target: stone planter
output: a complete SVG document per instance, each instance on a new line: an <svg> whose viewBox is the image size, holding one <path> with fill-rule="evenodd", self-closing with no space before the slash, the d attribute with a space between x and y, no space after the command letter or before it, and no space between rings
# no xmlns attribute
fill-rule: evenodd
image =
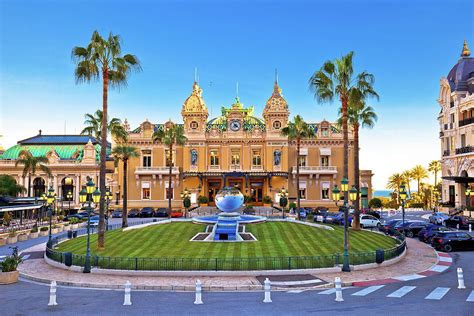
<svg viewBox="0 0 474 316"><path fill-rule="evenodd" d="M39 232L30 232L29 237L31 239L37 238L39 236Z"/></svg>
<svg viewBox="0 0 474 316"><path fill-rule="evenodd" d="M69 226L63 226L63 231L70 231L71 229L71 225L67 225Z"/></svg>
<svg viewBox="0 0 474 316"><path fill-rule="evenodd" d="M24 241L28 240L28 235L27 233L23 233L23 234L18 235L18 241Z"/></svg>
<svg viewBox="0 0 474 316"><path fill-rule="evenodd" d="M208 203L200 203L199 206L202 207L207 207L208 205Z"/></svg>
<svg viewBox="0 0 474 316"><path fill-rule="evenodd" d="M12 237L7 237L7 243L9 244L13 244L17 242L18 242L18 237L16 236Z"/></svg>
<svg viewBox="0 0 474 316"><path fill-rule="evenodd" d="M264 203L264 207L271 207L272 205L273 204L268 204Z"/></svg>
<svg viewBox="0 0 474 316"><path fill-rule="evenodd" d="M0 246L6 245L7 241L7 239L5 238L0 238Z"/></svg>
<svg viewBox="0 0 474 316"><path fill-rule="evenodd" d="M64 230L63 226L60 226L57 228L58 232L62 232Z"/></svg>
<svg viewBox="0 0 474 316"><path fill-rule="evenodd" d="M40 231L39 234L39 236L48 236L49 235L49 231Z"/></svg>
<svg viewBox="0 0 474 316"><path fill-rule="evenodd" d="M51 234L55 234L59 233L59 229L57 228L52 228L51 230Z"/></svg>
<svg viewBox="0 0 474 316"><path fill-rule="evenodd" d="M0 272L0 284L6 285L7 284L12 284L18 282L19 275L19 271L13 271L11 272Z"/></svg>
<svg viewBox="0 0 474 316"><path fill-rule="evenodd" d="M79 224L73 224L69 226L72 228L70 229L74 230L78 228L79 228Z"/></svg>

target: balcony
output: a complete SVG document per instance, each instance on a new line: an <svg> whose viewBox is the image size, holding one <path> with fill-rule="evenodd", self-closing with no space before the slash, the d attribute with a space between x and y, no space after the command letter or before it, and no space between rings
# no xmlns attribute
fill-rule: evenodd
<svg viewBox="0 0 474 316"><path fill-rule="evenodd" d="M443 137L444 136L444 132L442 131L439 132L439 137Z"/></svg>
<svg viewBox="0 0 474 316"><path fill-rule="evenodd" d="M460 127L474 123L474 117L470 117L472 118L467 118L459 121L459 127Z"/></svg>
<svg viewBox="0 0 474 316"><path fill-rule="evenodd" d="M220 165L209 165L208 168L209 171L219 171L220 169Z"/></svg>
<svg viewBox="0 0 474 316"><path fill-rule="evenodd" d="M165 166L160 166L162 167L137 167L135 170L135 175L164 175L169 174L169 167ZM177 167L172 167L172 174L174 175L179 174L179 168Z"/></svg>
<svg viewBox="0 0 474 316"><path fill-rule="evenodd" d="M465 147L457 148L456 147L455 152L458 156L458 154L463 154L467 153L474 152L474 146L463 146Z"/></svg>
<svg viewBox="0 0 474 316"><path fill-rule="evenodd" d="M335 166L300 166L299 168L300 174L337 174L337 167ZM296 175L296 166L292 166L292 173Z"/></svg>
<svg viewBox="0 0 474 316"><path fill-rule="evenodd" d="M444 150L443 153L443 157L446 156L450 156L450 151L448 150Z"/></svg>

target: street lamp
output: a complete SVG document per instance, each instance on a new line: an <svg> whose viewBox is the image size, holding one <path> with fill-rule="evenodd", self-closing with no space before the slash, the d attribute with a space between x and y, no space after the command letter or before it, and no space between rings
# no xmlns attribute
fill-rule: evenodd
<svg viewBox="0 0 474 316"><path fill-rule="evenodd" d="M106 223L106 232L108 229L108 219L109 205L113 197L113 195L109 187L107 188L106 189L105 195L106 209L106 213L105 217Z"/></svg>
<svg viewBox="0 0 474 316"><path fill-rule="evenodd" d="M404 225L405 221L405 202L407 197L407 193L406 188L404 184L403 183L400 187L400 189L399 196L402 203L402 225Z"/></svg>
<svg viewBox="0 0 474 316"><path fill-rule="evenodd" d="M191 193L186 187L184 190L180 195L183 202L183 205L185 209L185 218L187 218L187 211L188 209L191 205L191 201L190 196L191 198Z"/></svg>
<svg viewBox="0 0 474 316"><path fill-rule="evenodd" d="M73 196L72 191L68 191L66 197L68 200L68 215L70 212L71 207L71 203Z"/></svg>
<svg viewBox="0 0 474 316"><path fill-rule="evenodd" d="M284 188L282 188L279 193L280 197L279 203L282 208L282 217L284 220L285 216L285 211L284 209L288 203L288 191Z"/></svg>
<svg viewBox="0 0 474 316"><path fill-rule="evenodd" d="M48 244L51 245L52 235L52 217L53 213L52 206L55 201L56 197L53 187L51 186L48 191L48 195L46 197L46 205L48 206L49 224L49 233Z"/></svg>
<svg viewBox="0 0 474 316"><path fill-rule="evenodd" d="M87 213L88 211L87 234L87 239L86 252L85 265L82 273L90 273L91 269L90 260L90 215L93 210L92 205L93 201L96 205L100 200L100 192L98 188L94 189L95 185L93 181L89 178L88 182L86 184L86 188L81 190L79 194L80 199L80 203L84 205L88 202Z"/></svg>
<svg viewBox="0 0 474 316"><path fill-rule="evenodd" d="M356 200L359 193L357 189L353 186L349 191L348 188L348 182L349 182L347 178L343 178L341 181L341 188L340 190L336 184L332 191L332 195L337 207L341 196L341 190L344 195L344 203L343 207L344 215L344 244L343 261L342 272L350 272L349 256L348 251L348 221L349 223L348 214L349 204L348 202L349 198L352 202Z"/></svg>

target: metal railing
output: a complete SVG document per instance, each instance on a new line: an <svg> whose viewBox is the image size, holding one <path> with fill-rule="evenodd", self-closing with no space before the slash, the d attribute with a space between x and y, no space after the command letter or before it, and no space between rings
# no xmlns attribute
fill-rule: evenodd
<svg viewBox="0 0 474 316"><path fill-rule="evenodd" d="M458 126L460 127L474 123L474 117L469 117L471 118L466 118L462 120L460 120Z"/></svg>
<svg viewBox="0 0 474 316"><path fill-rule="evenodd" d="M135 172L137 174L165 174L169 173L169 166L161 166L159 167L136 167ZM179 173L179 168L177 167L172 167L172 173L175 174Z"/></svg>
<svg viewBox="0 0 474 316"><path fill-rule="evenodd" d="M242 258L151 258L129 257L107 257L92 255L91 260L93 267L104 269L129 270L168 271L238 271L261 270L281 270L304 269L311 269L333 267L339 266L342 262L343 258L343 254L332 254L334 255L314 256L270 257ZM65 265L68 257L69 264L83 267L85 264L85 255L79 254L75 254L54 250L54 246L60 241L65 239L66 235L54 238L51 244L46 249L46 256L50 259ZM376 262L376 250L371 252L349 253L351 265L356 265L367 264ZM399 241L397 246L390 249L384 250L384 260L392 259L402 254L406 247L406 241Z"/></svg>
<svg viewBox="0 0 474 316"><path fill-rule="evenodd" d="M461 154L473 152L474 150L474 146L463 146L465 147L457 148L455 149L455 153L457 154Z"/></svg>
<svg viewBox="0 0 474 316"><path fill-rule="evenodd" d="M334 173L332 172L337 172L337 167L335 166L299 166L300 172L312 172L316 173L321 172L329 172ZM292 172L295 173L296 173L296 166L293 166L292 168Z"/></svg>

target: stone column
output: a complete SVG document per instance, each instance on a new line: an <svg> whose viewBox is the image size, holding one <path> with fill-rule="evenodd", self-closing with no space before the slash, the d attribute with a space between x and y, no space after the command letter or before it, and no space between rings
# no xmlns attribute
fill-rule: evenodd
<svg viewBox="0 0 474 316"><path fill-rule="evenodd" d="M74 200L74 204L80 203L79 202L79 193L81 189L80 177L76 173L75 180L75 187Z"/></svg>

